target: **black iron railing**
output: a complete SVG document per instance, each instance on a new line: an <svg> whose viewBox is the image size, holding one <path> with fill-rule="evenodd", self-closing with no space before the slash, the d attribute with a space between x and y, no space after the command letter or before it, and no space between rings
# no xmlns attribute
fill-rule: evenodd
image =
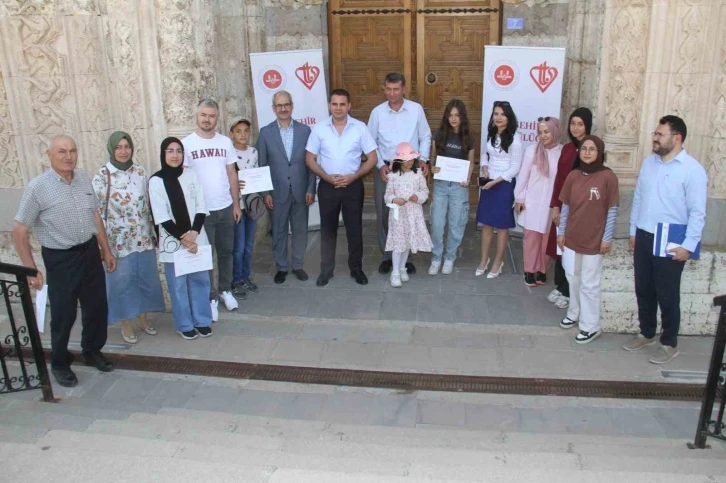
<svg viewBox="0 0 726 483"><path fill-rule="evenodd" d="M702 449L707 447L706 442L708 437L716 438L726 441L726 434L724 422L724 414L726 399L724 395L724 385L726 378L726 364L724 360L724 350L726 346L726 295L714 298L714 306L720 307L720 311L712 353L706 387L694 443L687 445L692 449L697 448ZM714 404L720 399L720 405L715 419L713 419Z"/></svg>
<svg viewBox="0 0 726 483"><path fill-rule="evenodd" d="M33 301L31 297L28 278L36 276L37 270L12 264L0 263L0 294L5 304L9 328L0 323L2 334L0 338L0 394L41 389L45 401L54 401L54 398L36 320ZM23 318L18 317L17 302L19 302ZM29 344L31 351L26 350ZM32 353L32 360L28 357Z"/></svg>

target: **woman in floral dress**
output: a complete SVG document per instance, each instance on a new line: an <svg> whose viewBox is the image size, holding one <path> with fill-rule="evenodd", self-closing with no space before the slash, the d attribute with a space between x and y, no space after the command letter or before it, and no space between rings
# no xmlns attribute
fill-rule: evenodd
<svg viewBox="0 0 726 483"><path fill-rule="evenodd" d="M98 198L102 217L111 249L117 261L117 270L106 274L109 325L120 321L122 336L127 343L134 344L138 341L131 321L138 317L139 328L150 335L157 335L157 329L151 325L146 316L148 312L163 312L165 307L157 266L153 225L148 197L147 179L144 168L133 161L134 148L131 136L124 132L119 131L112 134L107 143L110 159L93 178L93 187Z"/></svg>

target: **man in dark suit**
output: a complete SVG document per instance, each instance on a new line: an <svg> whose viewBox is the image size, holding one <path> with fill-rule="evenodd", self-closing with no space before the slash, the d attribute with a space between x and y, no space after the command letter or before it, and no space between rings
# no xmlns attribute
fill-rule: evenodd
<svg viewBox="0 0 726 483"><path fill-rule="evenodd" d="M281 90L274 94L272 107L277 119L261 129L256 147L259 155L259 167L269 166L274 190L265 194L263 199L265 204L272 214L273 247L277 271L273 281L278 284L284 283L288 272L288 223L292 231L292 271L300 281L308 280L308 276L303 269L304 257L307 245L308 217L309 206L314 203L316 177L306 166L306 153L305 149L311 130L308 126L292 119L293 103L291 95L287 92Z"/></svg>

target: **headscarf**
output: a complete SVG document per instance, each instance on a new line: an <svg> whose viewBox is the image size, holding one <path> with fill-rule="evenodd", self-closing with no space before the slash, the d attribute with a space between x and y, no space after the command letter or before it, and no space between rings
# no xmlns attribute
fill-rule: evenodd
<svg viewBox="0 0 726 483"><path fill-rule="evenodd" d="M604 166L605 154L605 146L603 141L598 137L594 135L589 135L582 139L581 146L587 140L593 141L598 151L596 160L589 165L581 160L579 152L577 159L579 163L578 169L587 174L593 174L599 171L610 169Z"/></svg>
<svg viewBox="0 0 726 483"><path fill-rule="evenodd" d="M574 110L570 117L568 121L568 135L571 140L575 145L579 147L580 142L571 132L569 128L570 123L575 116L581 119L585 125L586 135L590 135L592 130L593 120L593 115L590 109L583 107L581 107Z"/></svg>
<svg viewBox="0 0 726 483"><path fill-rule="evenodd" d="M171 144L176 143L180 146L183 153L184 147L181 141L175 137L168 137L162 141L160 153L161 170L155 173L152 177L158 177L162 179L170 204L175 225L184 233L191 230L192 226L182 188L179 179L184 170L183 163L176 167L172 167L166 163L166 150Z"/></svg>
<svg viewBox="0 0 726 483"><path fill-rule="evenodd" d="M549 161L547 153L547 150L551 149L558 145L562 133L559 119L551 117L549 117L538 124L545 124L552 135L552 139L548 145L540 141L537 144L534 157L534 164L538 171L545 177L549 177Z"/></svg>
<svg viewBox="0 0 726 483"><path fill-rule="evenodd" d="M125 132L121 131L115 131L109 138L107 142L107 147L110 157L110 163L116 168L123 171L128 170L133 164L134 145L131 136ZM122 139L126 139L128 142L131 149L131 155L127 162L123 163L119 162L115 159L115 149Z"/></svg>

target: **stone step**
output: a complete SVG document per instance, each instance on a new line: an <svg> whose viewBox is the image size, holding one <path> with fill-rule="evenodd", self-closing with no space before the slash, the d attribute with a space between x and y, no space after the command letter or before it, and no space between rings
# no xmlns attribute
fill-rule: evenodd
<svg viewBox="0 0 726 483"><path fill-rule="evenodd" d="M100 408L89 404L90 400L83 400L79 398L69 398L56 403L51 403L40 401L22 401L16 400L7 405L5 409L20 412L26 412L56 414L62 414L85 417L93 419L118 420L124 420L134 412L138 412L138 408L129 407L125 410L119 409L110 409L108 404L99 403ZM85 404L77 404L82 401Z"/></svg>
<svg viewBox="0 0 726 483"><path fill-rule="evenodd" d="M144 482L163 483L196 483L200 482L227 483L267 483L277 468L254 465L246 466L235 464L215 463L213 468L206 462L192 459L164 457L150 454L131 455L118 452L110 448L108 452L97 451L92 453L87 451L56 447L47 448L36 445L9 443L0 443L0 459L3 463L1 481L13 482L42 483L50 481L57 483L74 483L82 481L112 483Z"/></svg>
<svg viewBox="0 0 726 483"><path fill-rule="evenodd" d="M34 443L48 431L44 428L35 427L29 426L23 426L4 423L0 425L0 442L15 443Z"/></svg>

